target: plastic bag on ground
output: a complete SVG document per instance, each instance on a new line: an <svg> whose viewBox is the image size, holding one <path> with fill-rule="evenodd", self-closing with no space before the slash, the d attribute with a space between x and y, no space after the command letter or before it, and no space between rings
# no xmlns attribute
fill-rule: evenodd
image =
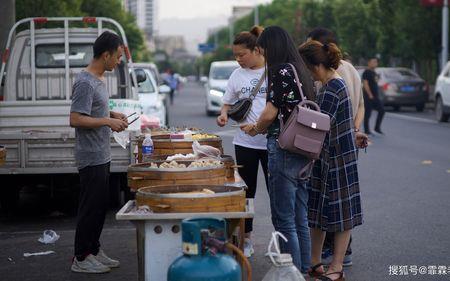
<svg viewBox="0 0 450 281"><path fill-rule="evenodd" d="M200 145L200 143L196 140L195 140L192 145L193 150L194 154L197 158L203 158L208 157L218 159L220 159L221 153L222 152L218 149L214 147L207 145Z"/></svg>
<svg viewBox="0 0 450 281"><path fill-rule="evenodd" d="M44 244L51 244L56 242L60 237L55 231L51 230L46 230L43 232L43 236L38 239L38 241Z"/></svg>

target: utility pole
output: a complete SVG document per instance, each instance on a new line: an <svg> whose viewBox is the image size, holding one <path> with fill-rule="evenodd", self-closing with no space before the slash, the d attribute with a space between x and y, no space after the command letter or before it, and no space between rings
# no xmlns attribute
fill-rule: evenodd
<svg viewBox="0 0 450 281"><path fill-rule="evenodd" d="M444 68L448 60L448 34L449 30L448 29L449 21L448 4L448 0L444 0L442 12L442 51L441 66L441 70Z"/></svg>
<svg viewBox="0 0 450 281"><path fill-rule="evenodd" d="M217 49L219 44L218 36L219 30L217 29L214 34L214 41L215 49Z"/></svg>
<svg viewBox="0 0 450 281"><path fill-rule="evenodd" d="M300 42L301 34L301 24L302 12L298 6L295 13L295 21L294 25L295 29L295 33L293 36L294 39L296 43L298 43Z"/></svg>
<svg viewBox="0 0 450 281"><path fill-rule="evenodd" d="M259 25L259 7L257 3L254 9L254 25L257 26Z"/></svg>
<svg viewBox="0 0 450 281"><path fill-rule="evenodd" d="M2 28L0 28L0 53L2 53L3 54L6 47L6 45L10 29L14 25L15 21L15 0L0 0L2 3L0 11L0 18L2 22Z"/></svg>
<svg viewBox="0 0 450 281"><path fill-rule="evenodd" d="M229 31L229 46L231 47L233 45L234 37L234 18L232 18L230 22Z"/></svg>

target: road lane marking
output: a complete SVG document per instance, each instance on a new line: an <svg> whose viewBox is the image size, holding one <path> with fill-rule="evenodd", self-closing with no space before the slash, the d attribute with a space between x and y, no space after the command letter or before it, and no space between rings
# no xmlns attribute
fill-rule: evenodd
<svg viewBox="0 0 450 281"><path fill-rule="evenodd" d="M387 113L388 116L396 118L401 119L407 120L414 121L431 124L438 124L438 122L437 121L423 118L410 116L406 115L404 115L396 113Z"/></svg>

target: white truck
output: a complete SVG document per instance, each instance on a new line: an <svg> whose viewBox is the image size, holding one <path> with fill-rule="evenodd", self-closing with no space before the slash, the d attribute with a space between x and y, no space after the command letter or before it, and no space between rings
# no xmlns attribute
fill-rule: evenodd
<svg viewBox="0 0 450 281"><path fill-rule="evenodd" d="M74 155L75 132L69 125L72 85L77 74L88 65L93 56L92 46L96 38L105 30L103 26L115 29L125 44L125 52L122 63L112 72L106 73L107 87L111 99L138 99L130 81L137 82L133 69L129 70L131 60L123 27L112 19L97 17L52 18L29 18L18 21L11 29L4 54L0 74L0 145L5 146L7 151L5 164L0 167L0 203L2 207L13 205L17 200L21 186L46 185L53 191L58 188L66 188L76 197L79 180ZM120 192L126 185L126 172L128 165L134 161L133 146L123 149L111 138L111 197L116 205L124 193ZM25 24L30 27L14 36L18 27ZM63 27L35 28L48 23ZM69 27L72 25L85 27Z"/></svg>

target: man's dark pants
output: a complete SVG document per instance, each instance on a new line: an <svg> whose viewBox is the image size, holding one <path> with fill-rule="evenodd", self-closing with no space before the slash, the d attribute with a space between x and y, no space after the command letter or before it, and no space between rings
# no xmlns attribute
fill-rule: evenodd
<svg viewBox="0 0 450 281"><path fill-rule="evenodd" d="M100 244L99 240L103 227L108 206L109 198L109 185L110 163L93 166L89 166L79 170L80 180L80 191L77 224L75 238L75 257L80 261L90 254L96 255L100 248Z"/></svg>
<svg viewBox="0 0 450 281"><path fill-rule="evenodd" d="M375 130L381 130L381 125L385 112L384 106L382 101L377 97L370 99L365 95L364 98L365 109L364 122L364 129L366 133L368 133L372 130L370 130L369 121L371 116L372 110L374 110L378 111L375 128Z"/></svg>

